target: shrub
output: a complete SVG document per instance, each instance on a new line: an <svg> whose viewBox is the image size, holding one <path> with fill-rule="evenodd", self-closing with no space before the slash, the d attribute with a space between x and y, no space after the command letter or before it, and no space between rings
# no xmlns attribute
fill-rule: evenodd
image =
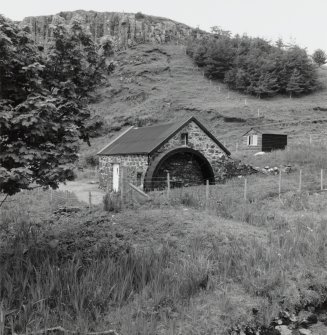
<svg viewBox="0 0 327 335"><path fill-rule="evenodd" d="M145 18L145 15L143 13L139 12L138 11L135 15L135 19L140 20Z"/></svg>
<svg viewBox="0 0 327 335"><path fill-rule="evenodd" d="M99 162L98 156L96 155L91 154L84 157L86 166L89 166L94 168L94 167L98 166Z"/></svg>

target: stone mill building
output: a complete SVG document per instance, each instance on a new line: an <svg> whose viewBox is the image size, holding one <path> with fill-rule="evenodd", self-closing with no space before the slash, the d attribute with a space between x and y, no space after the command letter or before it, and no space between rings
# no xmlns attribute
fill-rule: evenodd
<svg viewBox="0 0 327 335"><path fill-rule="evenodd" d="M133 184L142 188L147 191L155 189L165 188L168 172L170 179L171 187L188 186L203 184L208 180L212 184L225 178L230 160L230 153L207 128L194 117L191 117L180 121L140 128L132 127L123 132L99 152L99 167L100 187L105 188L109 191L119 191L122 178Z"/></svg>

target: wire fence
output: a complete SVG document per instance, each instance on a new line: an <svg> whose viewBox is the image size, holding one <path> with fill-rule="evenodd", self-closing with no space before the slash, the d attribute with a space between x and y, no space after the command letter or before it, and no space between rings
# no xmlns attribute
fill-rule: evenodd
<svg viewBox="0 0 327 335"><path fill-rule="evenodd" d="M327 170L323 169L310 170L309 168L299 169L295 171L285 171L282 167L266 173L258 172L260 173L250 176L241 176L230 179L223 183L215 183L209 180L199 180L195 179L187 181L181 176L177 177L169 173L165 176L154 177L150 185L141 184L139 185L132 184L136 181L126 177L119 181L119 189L115 192L109 193L119 198L121 206L128 206L136 203L139 204L140 197L156 204L174 205L177 204L187 204L190 202L197 207L203 209L214 208L218 206L222 203L228 201L236 205L242 203L251 203L270 198L278 198L282 200L283 196L289 192L300 194L307 192L313 192L317 193L327 191ZM147 189L147 193L143 192Z"/></svg>
<svg viewBox="0 0 327 335"><path fill-rule="evenodd" d="M327 169L300 168L294 170L277 167L248 176L240 176L232 178L222 183L216 183L212 180L204 180L195 175L167 173L163 175L153 177L150 184L130 178L127 174L122 174L115 192L108 188L107 195L112 201L119 202L119 210L123 207L137 206L145 201L150 201L158 204L162 203L170 205L188 203L191 199L196 206L203 209L212 208L227 200L235 204L243 202L253 202L272 197L282 198L288 192L298 193L307 192L327 192ZM39 188L33 191L33 197L26 191L16 196L9 197L5 200L3 209L8 210L13 207L19 198L29 206L29 198L35 198L35 206L44 206L46 213L72 213L77 208L93 208L95 204L102 204L105 193L101 194L101 199L95 199L96 192L89 192L84 202L80 201L74 192L65 191L43 190ZM0 201L4 198L0 194Z"/></svg>
<svg viewBox="0 0 327 335"><path fill-rule="evenodd" d="M164 200L169 204L189 204L190 202L197 207L204 209L213 208L217 208L220 204L229 202L234 206L243 203L251 203L270 198L278 198L282 201L283 197L289 193L296 194L326 192L327 188L326 170L314 171L306 169L290 173L286 173L279 169L277 174L271 175L252 176L236 178L230 180L223 184L211 184L208 179L205 185L173 188L169 184L168 178L165 190L155 190L150 193L153 200L159 202Z"/></svg>

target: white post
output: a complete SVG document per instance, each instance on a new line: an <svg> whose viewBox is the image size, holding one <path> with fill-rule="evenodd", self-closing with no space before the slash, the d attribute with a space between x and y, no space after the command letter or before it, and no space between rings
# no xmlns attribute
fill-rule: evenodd
<svg viewBox="0 0 327 335"><path fill-rule="evenodd" d="M236 144L236 152L238 152L238 141Z"/></svg>
<svg viewBox="0 0 327 335"><path fill-rule="evenodd" d="M312 137L311 133L309 138L310 146L312 143Z"/></svg>
<svg viewBox="0 0 327 335"><path fill-rule="evenodd" d="M92 206L92 196L90 191L89 193L89 210L91 210Z"/></svg>
<svg viewBox="0 0 327 335"><path fill-rule="evenodd" d="M260 109L258 107L257 114L258 112L258 117L260 117Z"/></svg>
<svg viewBox="0 0 327 335"><path fill-rule="evenodd" d="M320 184L321 192L324 188L323 187L323 169L321 169L320 180Z"/></svg>
<svg viewBox="0 0 327 335"><path fill-rule="evenodd" d="M247 99L245 98L244 103L245 107L247 104Z"/></svg>
<svg viewBox="0 0 327 335"><path fill-rule="evenodd" d="M302 171L300 168L299 177L299 192L301 192L302 188Z"/></svg>
<svg viewBox="0 0 327 335"><path fill-rule="evenodd" d="M244 181L244 199L246 202L247 198L247 178L245 178Z"/></svg>

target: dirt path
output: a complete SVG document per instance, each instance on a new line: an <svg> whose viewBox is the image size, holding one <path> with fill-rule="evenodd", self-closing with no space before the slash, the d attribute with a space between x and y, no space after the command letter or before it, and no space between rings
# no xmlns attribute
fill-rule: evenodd
<svg viewBox="0 0 327 335"><path fill-rule="evenodd" d="M98 183L94 183L93 184L91 180L80 180L76 181L66 182L66 184L60 184L59 189L59 190L72 192L77 196L78 200L87 203L89 203L89 192L91 192L91 198L92 204L98 205L97 204L102 204L102 199L105 193L100 189L98 187Z"/></svg>

